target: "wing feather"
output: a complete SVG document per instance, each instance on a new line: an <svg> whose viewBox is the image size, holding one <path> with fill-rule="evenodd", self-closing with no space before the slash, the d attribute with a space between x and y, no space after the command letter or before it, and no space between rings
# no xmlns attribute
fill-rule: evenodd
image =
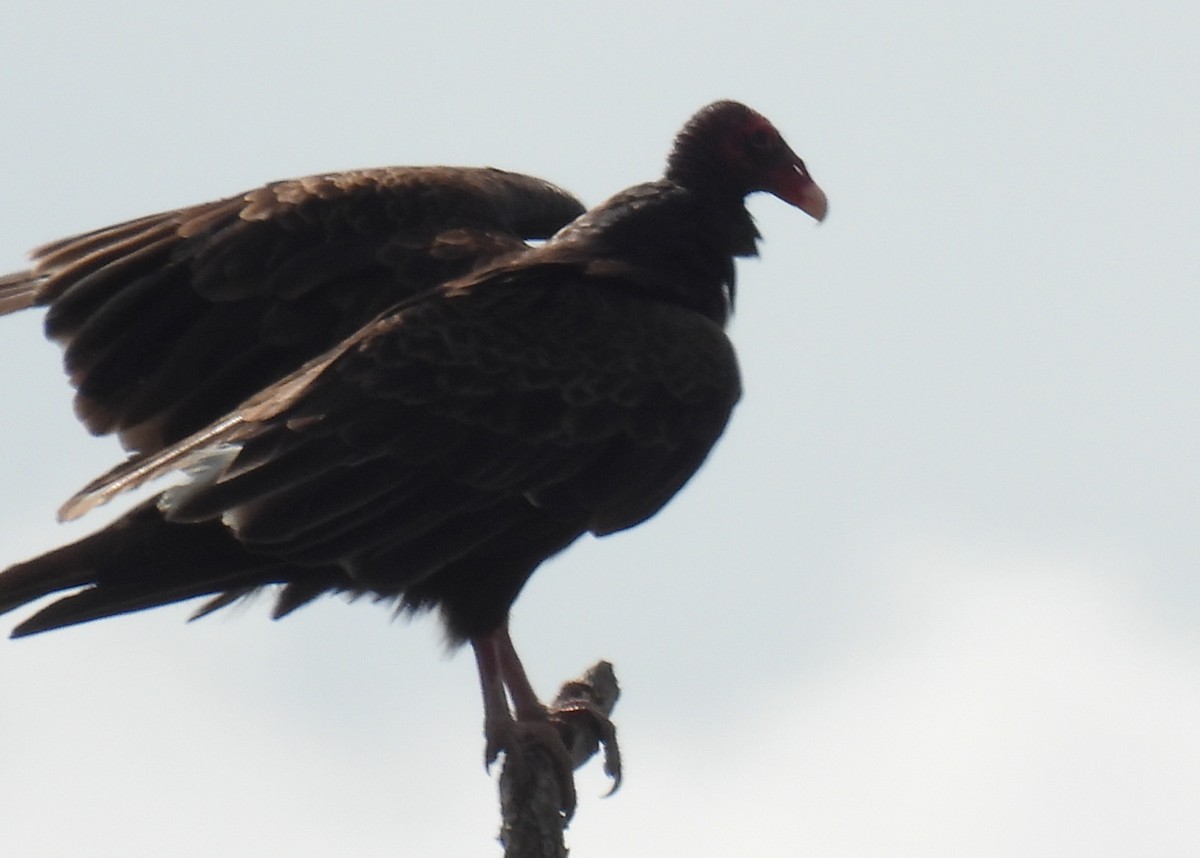
<svg viewBox="0 0 1200 858"><path fill-rule="evenodd" d="M47 333L64 347L69 376L78 388L77 413L93 433L114 432L134 452L151 452L170 446L234 409L239 402L334 346L392 305L550 235L583 211L578 201L562 190L532 177L489 169L429 167L353 171L278 182L238 196L133 220L48 244L34 251L32 270L0 279L0 313L38 304L48 306Z"/></svg>
<svg viewBox="0 0 1200 858"><path fill-rule="evenodd" d="M606 533L634 525L659 509L697 468L724 426L738 395L737 368L730 345L717 324L692 311L653 301L619 300L585 277L564 282L561 264L544 271L529 263L419 296L248 402L228 418L164 451L133 461L91 484L63 508L70 517L166 471L238 449L219 461L221 471L166 495L162 504L170 520L196 522L220 517L244 545L285 559L363 565L362 557L393 556L424 540L426 555L431 534L448 533L490 510L506 521L520 509L525 516L551 516L582 531ZM485 515L480 532L493 534Z"/></svg>

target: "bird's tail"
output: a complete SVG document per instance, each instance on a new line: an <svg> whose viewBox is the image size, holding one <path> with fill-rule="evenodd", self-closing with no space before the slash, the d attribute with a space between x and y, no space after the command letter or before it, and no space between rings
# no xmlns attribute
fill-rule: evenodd
<svg viewBox="0 0 1200 858"><path fill-rule="evenodd" d="M137 507L101 531L36 558L15 565L0 573L0 614L47 595L72 590L13 629L13 638L207 595L216 597L209 608L202 608L200 614L229 603L267 584L290 580L313 596L322 591L331 570L296 568L279 561L250 555L219 521L185 524L166 521L153 499ZM293 592L288 609L301 604Z"/></svg>

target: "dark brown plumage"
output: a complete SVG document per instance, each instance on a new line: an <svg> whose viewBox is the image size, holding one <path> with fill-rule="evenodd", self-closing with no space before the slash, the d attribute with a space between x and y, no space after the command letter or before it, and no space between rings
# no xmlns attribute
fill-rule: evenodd
<svg viewBox="0 0 1200 858"><path fill-rule="evenodd" d="M115 431L140 455L93 482L63 508L68 518L166 471L187 466L194 480L143 504L92 536L0 574L0 612L56 591L75 590L16 627L17 636L206 594L210 611L270 584L280 585L277 617L328 591L366 594L411 609L440 609L451 639L474 643L484 682L492 751L502 742L506 687L521 719L537 711L506 632L508 609L534 568L586 532L604 535L634 526L656 513L695 472L724 428L740 391L735 355L723 331L734 291L733 257L754 254L757 233L742 200L763 189L822 219L826 199L770 122L741 104L721 101L696 114L677 138L664 179L626 190L578 218L541 246L525 249L521 239L548 234L577 212L573 198L537 180L497 172L436 169L364 172L273 185L246 196L133 222L41 248L33 273L0 284L0 305L49 304L47 330L64 345L83 420L94 431Z"/></svg>
<svg viewBox="0 0 1200 858"><path fill-rule="evenodd" d="M364 170L276 182L242 195L146 217L48 244L33 252L33 269L0 279L0 315L32 305L47 306L46 334L64 347L65 366L77 390L76 407L81 420L96 434L116 432L129 450L149 453L187 436L235 408L241 401L342 340L394 304L526 246L525 240L547 238L583 211L583 205L564 191L536 178L491 169L420 167Z"/></svg>

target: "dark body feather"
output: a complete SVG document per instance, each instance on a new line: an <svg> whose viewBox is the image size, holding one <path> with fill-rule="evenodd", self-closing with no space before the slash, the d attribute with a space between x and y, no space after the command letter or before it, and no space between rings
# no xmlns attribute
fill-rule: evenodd
<svg viewBox="0 0 1200 858"><path fill-rule="evenodd" d="M540 232L509 212L480 224L409 231L379 224L359 207L313 209L332 219L319 233L342 235L351 252L280 237L309 234L254 220L261 204L248 197L198 208L168 229L149 219L42 249L49 331L65 343L83 414L95 431L118 430L142 454L92 483L63 508L69 518L162 472L189 465L195 480L139 507L96 535L0 573L0 612L49 593L78 588L16 628L25 634L206 594L216 608L269 584L283 585L275 613L282 614L326 591L366 594L412 609L439 608L452 639L478 642L503 629L510 606L534 568L586 532L605 535L638 524L658 511L697 470L720 435L740 394L737 362L723 330L733 294L733 257L754 253L756 232L742 200L749 191L768 190L820 219L826 203L799 160L764 118L740 105L724 101L703 111L680 133L664 179L625 191L585 214L540 246L523 250L518 239ZM163 318L181 327L176 339L198 343L223 334L227 305L248 316L230 337L233 360L214 371L242 380L240 406L214 411L215 395L189 411L190 387L150 398L160 355L142 375L127 365L138 347L112 346L139 327L127 313L148 293L178 292L183 284L200 296L186 313L164 298ZM511 189L550 229L572 203L547 185L517 176ZM269 385L231 368L274 348L293 349L272 366ZM379 262L396 230L411 252L404 259L424 272L411 278ZM89 292L91 274L67 275L70 268L115 272L99 304L70 295ZM330 319L279 321L309 295ZM339 198L338 182L323 179L301 193L302 200ZM450 235L463 237L471 252L443 254ZM308 223L276 190L267 202ZM272 242L256 246L256 229L267 229ZM237 242L280 252L248 253Z"/></svg>
<svg viewBox="0 0 1200 858"><path fill-rule="evenodd" d="M588 531L604 534L631 526L655 513L697 468L725 425L739 391L736 362L723 332L726 282L719 276L690 291L692 308L679 305L670 268L639 268L634 280L626 260L596 255L593 242L571 232L508 262L418 296L362 329L327 367L263 418L236 422L201 446L242 445L220 480L174 491L162 502L166 516L146 505L133 514L138 524L116 530L136 539L134 552L106 530L76 550L97 565L90 588L57 604L17 629L24 633L154 603L207 593L237 595L269 583L283 583L282 612L327 588L401 598L410 607L440 606L454 639L473 638L497 626L535 565ZM183 553L197 580L179 581L159 570ZM659 205L687 204L669 194L659 196ZM117 595L111 605L102 595L107 586ZM130 606L130 589L141 597Z"/></svg>

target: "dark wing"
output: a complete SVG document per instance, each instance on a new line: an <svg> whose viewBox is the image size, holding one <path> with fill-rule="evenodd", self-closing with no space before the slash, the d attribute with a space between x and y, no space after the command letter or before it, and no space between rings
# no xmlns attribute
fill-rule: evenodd
<svg viewBox="0 0 1200 858"><path fill-rule="evenodd" d="M198 478L163 497L162 538L208 534L219 521L247 556L260 558L258 578L244 574L248 564L223 560L223 568L194 571L201 580L165 580L162 601L216 592L218 605L270 582L286 582L279 610L288 610L325 590L348 590L398 598L408 607L441 607L452 637L461 639L495 629L533 568L586 531L603 534L633 526L656 512L697 469L722 431L740 391L731 345L717 324L690 310L618 293L558 263L495 273L415 299L399 311L378 320L301 373L283 381L204 434L110 473L67 505L70 516L108 498L111 487L126 488L190 458ZM126 610L130 592L141 608L154 604L155 570L127 563L108 547L113 611ZM51 623L36 618L20 631L35 631L105 615L104 575L94 574L81 582L94 587L49 607ZM159 536L148 531L136 541L139 556L155 555ZM73 598L83 613L66 609Z"/></svg>
<svg viewBox="0 0 1200 858"><path fill-rule="evenodd" d="M146 217L49 244L34 251L32 270L0 279L0 314L33 305L47 306L46 333L65 347L66 368L77 389L76 410L87 427L96 434L116 432L127 449L150 453L189 435L236 407L240 402L331 347L394 304L552 234L584 210L568 193L532 177L488 169L429 167L356 171L278 182L240 196Z"/></svg>

